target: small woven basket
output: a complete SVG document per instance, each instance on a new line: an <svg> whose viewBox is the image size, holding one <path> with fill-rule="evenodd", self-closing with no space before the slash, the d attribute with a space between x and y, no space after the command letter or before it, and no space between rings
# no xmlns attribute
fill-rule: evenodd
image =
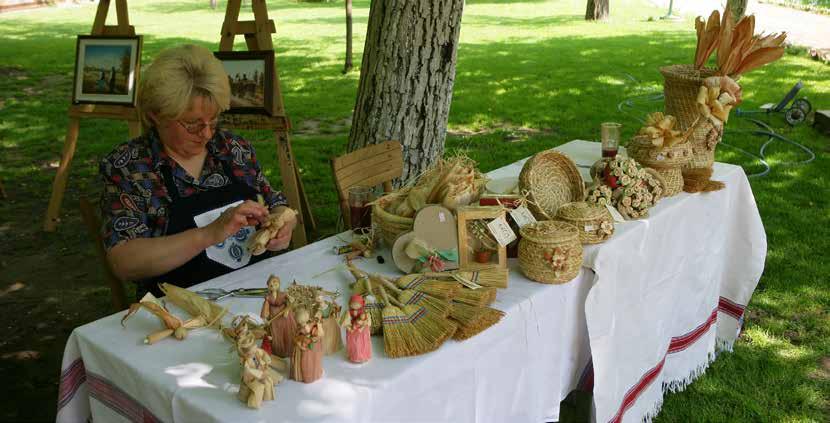
<svg viewBox="0 0 830 423"><path fill-rule="evenodd" d="M387 247L391 248L399 236L414 229L414 218L403 217L389 212L385 209L391 201L391 195L385 195L374 202L372 209L372 221L373 227L378 237Z"/></svg>
<svg viewBox="0 0 830 423"><path fill-rule="evenodd" d="M683 188L682 167L692 161L692 147L689 142L669 147L655 147L646 136L635 136L629 143L627 150L628 154L638 162L645 166L655 169L665 181L663 196L672 196L681 192Z"/></svg>
<svg viewBox="0 0 830 423"><path fill-rule="evenodd" d="M613 234L614 228L613 219L610 213L605 207L584 202L573 202L562 205L557 212L557 219L563 221L572 225L578 229L580 242L583 244L595 244L600 243L606 240Z"/></svg>
<svg viewBox="0 0 830 423"><path fill-rule="evenodd" d="M522 227L520 231L522 238L519 244L519 263L523 273L530 279L541 283L552 284L562 284L570 281L578 275L583 259L583 252L579 237L579 230L571 224L559 221L542 221Z"/></svg>
<svg viewBox="0 0 830 423"><path fill-rule="evenodd" d="M548 150L536 154L525 163L519 177L519 186L521 194L527 193L529 208L538 220L552 220L556 215L557 210L562 204L585 200L585 186L579 171L573 161L566 155L554 150Z"/></svg>
<svg viewBox="0 0 830 423"><path fill-rule="evenodd" d="M685 131L693 125L697 125L689 140L692 147L693 156L691 161L685 164L683 168L707 168L712 166L714 162L715 147L722 137L722 128L717 128L710 120L702 118L698 121L700 114L697 108L697 96L704 79L715 74L714 70L706 68L698 70L691 65L670 65L659 69L664 78L665 113L674 116L677 120L680 130Z"/></svg>

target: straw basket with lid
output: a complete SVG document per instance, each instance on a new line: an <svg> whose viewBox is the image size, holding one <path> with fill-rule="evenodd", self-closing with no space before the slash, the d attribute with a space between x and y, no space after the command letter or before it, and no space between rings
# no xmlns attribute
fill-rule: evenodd
<svg viewBox="0 0 830 423"><path fill-rule="evenodd" d="M579 230L571 224L559 221L542 221L522 227L520 231L522 238L519 244L519 263L523 273L530 279L539 282L549 284L560 284L568 282L578 275L583 259L583 252L579 236Z"/></svg>
<svg viewBox="0 0 830 423"><path fill-rule="evenodd" d="M723 133L723 125L717 125L710 119L699 119L700 113L697 104L697 96L705 78L715 75L715 71L707 68L695 69L693 65L670 65L659 69L664 78L665 113L676 117L679 131L687 131L694 126L688 142L691 148L692 158L682 166L692 168L708 168L713 165L716 145L721 141Z"/></svg>
<svg viewBox="0 0 830 423"><path fill-rule="evenodd" d="M577 201L582 201L585 197L585 190L584 183L578 169L572 160L564 154L554 150L548 150L536 154L525 163L519 177L519 184L520 192L528 197L528 207L538 220L550 220L555 217L558 209L562 204Z"/></svg>
<svg viewBox="0 0 830 423"><path fill-rule="evenodd" d="M600 243L606 240L613 234L614 228L613 218L607 208L597 205L584 202L574 202L564 204L559 208L556 218L572 225L578 229L580 242L583 244L595 244Z"/></svg>

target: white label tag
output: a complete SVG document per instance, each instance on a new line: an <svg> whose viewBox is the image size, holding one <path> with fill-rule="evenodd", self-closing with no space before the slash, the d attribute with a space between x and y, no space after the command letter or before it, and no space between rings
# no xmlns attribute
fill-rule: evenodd
<svg viewBox="0 0 830 423"><path fill-rule="evenodd" d="M502 216L492 221L487 225L490 231L501 246L507 246L511 242L517 238L516 234L511 229L504 216Z"/></svg>
<svg viewBox="0 0 830 423"><path fill-rule="evenodd" d="M618 212L616 208L609 204L606 204L606 207L611 214L615 222L621 223L625 222L625 220L622 215Z"/></svg>
<svg viewBox="0 0 830 423"><path fill-rule="evenodd" d="M584 231L587 232L592 232L597 230L596 226L592 224L590 224L584 226Z"/></svg>
<svg viewBox="0 0 830 423"><path fill-rule="evenodd" d="M530 211L524 204L519 207L514 209L509 212L515 223L521 228L529 224L536 223L537 221Z"/></svg>
<svg viewBox="0 0 830 423"><path fill-rule="evenodd" d="M442 223L446 222L446 217L444 212L439 212L438 214L439 222Z"/></svg>

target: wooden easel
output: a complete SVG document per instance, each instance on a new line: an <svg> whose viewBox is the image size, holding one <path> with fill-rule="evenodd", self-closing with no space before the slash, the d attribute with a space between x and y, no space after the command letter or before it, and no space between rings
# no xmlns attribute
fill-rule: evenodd
<svg viewBox="0 0 830 423"><path fill-rule="evenodd" d="M70 166L75 152L80 125L80 120L86 118L97 118L123 120L128 123L130 139L140 135L140 127L138 115L136 109L130 106L90 104L73 104L68 108L69 123L61 156L61 160L53 182L52 191L44 224L44 231L54 231L59 221L59 214L68 179ZM117 19L117 25L106 25L106 20L109 10L110 0L100 0L93 25L91 35L112 35L135 36L135 29L129 22L127 0L115 0ZM136 75L136 85L139 77Z"/></svg>
<svg viewBox="0 0 830 423"><path fill-rule="evenodd" d="M293 155L289 135L290 123L285 113L277 68L275 63L273 87L274 91L274 115L248 115L222 113L221 122L224 127L244 129L265 129L274 131L281 176L283 183L283 190L291 207L296 208L298 215L298 223L293 234L294 247L307 245L306 224L313 229L317 229ZM219 50L224 52L233 51L235 35L244 35L248 50L273 50L271 34L276 32L274 21L269 19L264 0L252 0L251 4L254 16L254 21L238 21L242 0L228 0L224 22L222 28Z"/></svg>

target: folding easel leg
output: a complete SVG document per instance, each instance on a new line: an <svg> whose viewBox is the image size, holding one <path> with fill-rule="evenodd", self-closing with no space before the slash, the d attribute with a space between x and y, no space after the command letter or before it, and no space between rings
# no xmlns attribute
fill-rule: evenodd
<svg viewBox="0 0 830 423"><path fill-rule="evenodd" d="M75 152L80 123L78 118L70 118L59 167L53 181L52 191L44 224L44 230L48 232L54 231L59 220L59 214L68 179L70 166Z"/></svg>
<svg viewBox="0 0 830 423"><path fill-rule="evenodd" d="M276 143L281 175L283 183L283 190L288 200L290 206L295 208L298 212L298 223L294 230L293 239L295 247L300 247L307 244L307 237L305 229L305 209L306 205L301 201L300 192L298 185L298 172L295 166L294 159L287 133L279 131L275 131Z"/></svg>
<svg viewBox="0 0 830 423"><path fill-rule="evenodd" d="M295 174L298 186L299 193L300 197L303 207L305 222L312 231L316 231L317 228L316 221L311 211L311 208L304 187L304 185L300 176L297 168L295 166Z"/></svg>

